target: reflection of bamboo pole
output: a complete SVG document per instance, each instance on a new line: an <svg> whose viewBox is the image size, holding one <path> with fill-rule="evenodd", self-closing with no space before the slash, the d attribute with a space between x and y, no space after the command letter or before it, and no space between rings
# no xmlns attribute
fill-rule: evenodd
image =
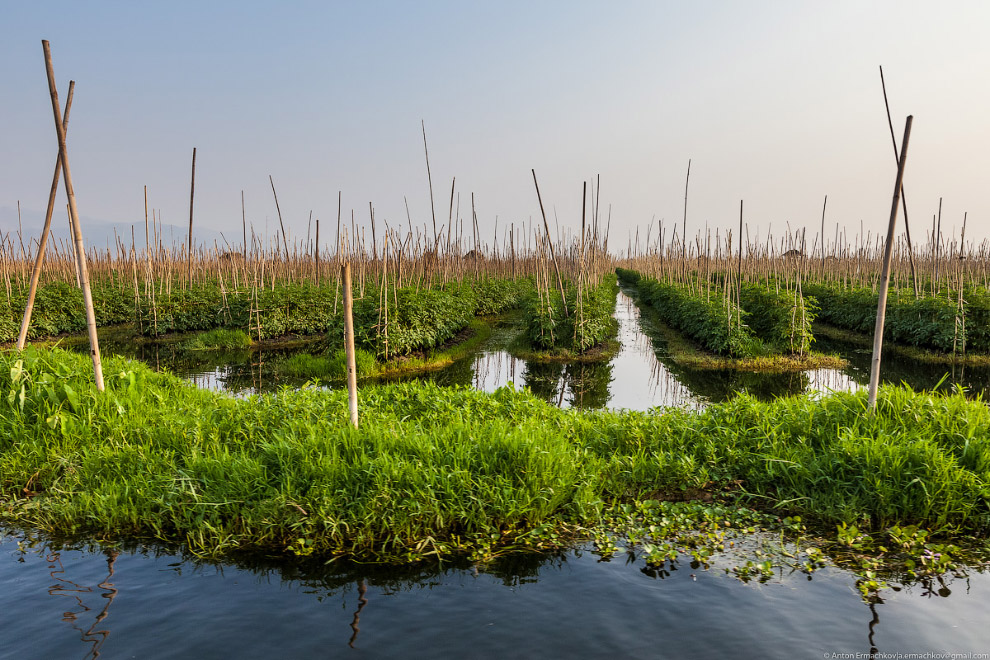
<svg viewBox="0 0 990 660"><path fill-rule="evenodd" d="M351 267L349 262L342 266L342 273L344 296L345 348L347 367L347 381L349 410L351 424L358 429L357 386L355 350L354 341L353 310L353 293L351 285Z"/></svg>
<svg viewBox="0 0 990 660"><path fill-rule="evenodd" d="M52 184L43 228L31 278L28 297L16 345L18 351L23 350L33 310L33 306L44 259L46 246L50 231L51 223L61 170L61 152L56 158ZM70 81L64 115L62 119L63 132L67 130L68 121L74 90L74 81Z"/></svg>
<svg viewBox="0 0 990 660"><path fill-rule="evenodd" d="M66 133L62 123L61 111L59 106L49 42L43 39L43 45L49 88L58 138L64 185L68 199L81 281L94 371L95 383L98 390L103 392L104 386L95 315L90 287L85 253L67 153L66 140Z"/></svg>
<svg viewBox="0 0 990 660"><path fill-rule="evenodd" d="M360 631L359 625L360 619L360 614L368 602L366 597L367 587L365 580L363 578L358 585L358 591L359 597L358 601L359 605L353 616L352 622L349 626L353 629L353 633L349 641L349 645L352 649Z"/></svg>
<svg viewBox="0 0 990 660"><path fill-rule="evenodd" d="M908 116L906 120L903 138L901 144L901 150L889 221L887 236L885 243L876 322L874 337L873 354L871 362L871 374L869 386L868 405L870 412L875 412L876 406L882 344L892 251L895 236L896 220L900 195L913 116Z"/></svg>

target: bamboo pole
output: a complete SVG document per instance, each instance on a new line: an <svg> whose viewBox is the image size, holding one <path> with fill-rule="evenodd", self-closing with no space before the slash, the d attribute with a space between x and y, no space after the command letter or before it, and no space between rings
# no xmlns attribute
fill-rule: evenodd
<svg viewBox="0 0 990 660"><path fill-rule="evenodd" d="M876 407L885 316L885 310L888 290L893 243L895 235L897 213L904 171L913 116L907 116L901 146L901 150L888 227L887 238L885 243L879 293L878 306L875 330L868 398L868 409L871 414L875 413Z"/></svg>
<svg viewBox="0 0 990 660"><path fill-rule="evenodd" d="M424 149L428 176L428 180L430 196L434 238L433 249L436 250L436 244L438 239L437 234L436 218L433 192L432 185L432 180L429 162L427 141L425 129L425 120L421 120L424 143Z"/></svg>
<svg viewBox="0 0 990 660"><path fill-rule="evenodd" d="M688 201L688 189L691 164L691 159L689 159L686 176L685 185L684 207L682 225L682 277L684 277L686 270L687 245L686 234L686 221Z"/></svg>
<svg viewBox="0 0 990 660"><path fill-rule="evenodd" d="M908 253L910 266L915 294L916 299L920 299L921 294L915 266L909 223L908 213L906 205L906 195L902 188L901 193L901 201L904 217L905 231L907 242ZM892 140L895 158L895 162L899 162L898 148L891 118L882 67L880 66L880 75L890 135Z"/></svg>
<svg viewBox="0 0 990 660"><path fill-rule="evenodd" d="M247 237L246 226L246 219L244 195L244 190L241 191L242 213L243 255L245 264L247 263L248 257Z"/></svg>
<svg viewBox="0 0 990 660"><path fill-rule="evenodd" d="M25 344L33 309L34 302L44 260L46 246L49 234L61 171L61 151L56 158L54 172L46 214L34 267L30 281L29 292L16 345L18 351L23 350ZM70 81L64 114L62 120L63 132L67 131L68 119L71 107L74 90L74 81Z"/></svg>
<svg viewBox="0 0 990 660"><path fill-rule="evenodd" d="M286 261L289 262L289 256L286 235L282 218L273 180L271 174L269 177L272 189L278 215Z"/></svg>
<svg viewBox="0 0 990 660"><path fill-rule="evenodd" d="M194 146L192 154L191 181L190 190L189 231L187 245L187 285L191 285L192 251L193 210L194 206L194 191L195 175L196 149Z"/></svg>
<svg viewBox="0 0 990 660"><path fill-rule="evenodd" d="M357 429L359 424L357 398L356 360L355 355L353 317L353 295L351 283L351 266L349 262L342 266L342 272L344 303L345 347L347 366L347 376L348 404L351 424Z"/></svg>
<svg viewBox="0 0 990 660"><path fill-rule="evenodd" d="M535 173L535 169L531 169L532 172L544 225L551 258L555 271L562 300L562 304L565 318L569 316L567 306L565 291L553 246L553 242L550 233Z"/></svg>
<svg viewBox="0 0 990 660"><path fill-rule="evenodd" d="M63 126L49 43L46 39L42 41L55 125L58 138L64 185L67 196L80 277L80 282L83 292L91 354L94 368L94 376L97 390L103 392L104 386L95 315L90 287L85 253L67 153L66 132Z"/></svg>

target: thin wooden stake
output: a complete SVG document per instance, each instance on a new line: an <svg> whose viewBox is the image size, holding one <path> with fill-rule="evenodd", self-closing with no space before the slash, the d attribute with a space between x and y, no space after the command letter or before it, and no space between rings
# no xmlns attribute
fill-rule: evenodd
<svg viewBox="0 0 990 660"><path fill-rule="evenodd" d="M353 313L353 295L351 281L351 267L349 262L342 266L342 273L344 300L345 348L347 367L347 381L350 421L354 428L358 428L359 422L358 415L357 392L356 364L354 338Z"/></svg>
<svg viewBox="0 0 990 660"><path fill-rule="evenodd" d="M886 304L888 291L892 250L895 236L896 222L899 201L913 116L908 116L906 120L903 138L901 144L901 150L888 227L887 237L884 248L884 253L879 292L877 315L875 329L868 398L868 411L875 414L880 372L880 367Z"/></svg>
<svg viewBox="0 0 990 660"><path fill-rule="evenodd" d="M270 182L273 192L273 196L275 200L280 225L281 233L283 240L283 244L286 261L288 264L289 256L286 235L282 218L273 180L270 174Z"/></svg>
<svg viewBox="0 0 990 660"><path fill-rule="evenodd" d="M194 146L192 156L190 195L189 230L187 245L187 283L191 286L192 250L193 211L194 205L194 191L195 175L196 149Z"/></svg>

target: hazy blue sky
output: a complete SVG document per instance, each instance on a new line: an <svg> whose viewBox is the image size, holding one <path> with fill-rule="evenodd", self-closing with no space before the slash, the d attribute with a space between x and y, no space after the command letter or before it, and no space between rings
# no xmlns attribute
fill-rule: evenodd
<svg viewBox="0 0 990 660"><path fill-rule="evenodd" d="M343 191L344 214L366 222L369 200L389 224L405 223L404 195L415 223L430 222L430 208L420 122L426 121L439 225L447 220L451 178L456 176L463 217L470 218L470 192L475 193L480 224L486 231L540 216L530 170L536 168L548 214L554 206L562 225L579 226L581 181L600 175L603 207L612 206L612 244L625 245L627 232L664 217L668 228L682 217L685 167L692 158L688 230L737 224L739 199L744 199L751 235L805 226L817 234L823 195L830 196L826 233L831 240L836 221L854 230L886 228L895 169L877 66L883 64L898 140L907 114L915 114L905 185L915 232L923 232L943 195L943 228L959 230L964 211L969 211L969 236L987 238L990 117L990 2L871 2L442 2L240 2L7 2L1 14L0 206L39 214L45 206L57 149L40 41L50 39L62 100L70 78L78 82L69 126L69 151L79 209L84 216L120 223L143 222L143 185L166 223L187 223L191 148L197 147L196 224L240 236L240 190L245 190L248 219L258 230L277 221L267 175L274 177L284 218L294 236L303 236L311 209L325 233L336 221L337 191Z"/></svg>

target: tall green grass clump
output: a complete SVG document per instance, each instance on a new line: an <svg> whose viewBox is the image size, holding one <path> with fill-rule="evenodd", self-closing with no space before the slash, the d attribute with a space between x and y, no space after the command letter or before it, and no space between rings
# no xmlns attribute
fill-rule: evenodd
<svg viewBox="0 0 990 660"><path fill-rule="evenodd" d="M227 350L235 350L250 347L252 340L246 331L235 329L216 329L201 333L185 342L184 347L188 350L206 351Z"/></svg>
<svg viewBox="0 0 990 660"><path fill-rule="evenodd" d="M279 363L278 372L283 375L298 378L314 378L338 380L344 380L347 375L347 367L346 354L344 350L339 350L328 356L303 353L296 354ZM359 379L378 375L378 365L373 354L361 349L355 349L355 356L356 374Z"/></svg>
<svg viewBox="0 0 990 660"><path fill-rule="evenodd" d="M519 542L534 530L595 525L606 503L666 496L684 488L733 489L737 497L780 514L797 514L826 526L845 522L866 530L913 523L940 533L984 534L990 527L990 412L982 401L882 387L876 415L866 415L866 393L839 393L823 398L803 396L763 403L744 395L701 412L584 412L558 409L527 393L504 388L492 394L416 381L359 389L360 429L348 425L347 392L312 388L240 399L204 390L136 363L109 357L105 362L106 392L95 391L88 358L55 349L0 354L0 521L60 533L156 539L184 544L194 553L214 556L242 550L330 555L347 554L366 559L405 560L454 555L498 542Z"/></svg>

